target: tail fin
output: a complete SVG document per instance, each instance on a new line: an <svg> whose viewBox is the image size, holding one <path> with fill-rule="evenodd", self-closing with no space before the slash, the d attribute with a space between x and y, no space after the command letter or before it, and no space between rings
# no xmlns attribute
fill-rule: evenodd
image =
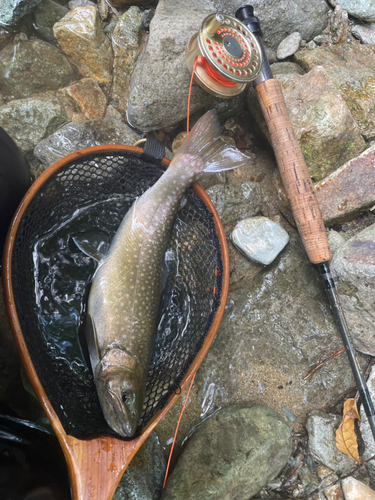
<svg viewBox="0 0 375 500"><path fill-rule="evenodd" d="M201 157L205 164L204 172L211 173L237 168L245 165L250 159L240 152L237 148L225 143L220 139L221 133L221 129L215 109L204 114L195 125L179 149L178 154L195 154Z"/></svg>

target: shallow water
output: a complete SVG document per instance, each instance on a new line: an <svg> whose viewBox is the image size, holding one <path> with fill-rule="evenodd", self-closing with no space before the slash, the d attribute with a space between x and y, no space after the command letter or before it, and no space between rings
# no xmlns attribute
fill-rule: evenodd
<svg viewBox="0 0 375 500"><path fill-rule="evenodd" d="M33 252L36 305L37 314L41 332L50 353L54 358L64 360L76 374L87 370L87 366L79 337L80 331L84 318L90 285L97 266L95 259L84 254L77 246L73 240L74 236L90 231L103 233L103 239L112 239L121 221L134 200L127 196L118 195L108 199L77 210L73 214L70 218L52 229L42 236L34 243Z"/></svg>

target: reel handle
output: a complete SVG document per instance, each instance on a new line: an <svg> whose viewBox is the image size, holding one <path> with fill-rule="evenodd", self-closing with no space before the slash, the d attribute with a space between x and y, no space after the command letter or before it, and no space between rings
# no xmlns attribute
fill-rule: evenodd
<svg viewBox="0 0 375 500"><path fill-rule="evenodd" d="M255 88L270 135L272 144L285 189L292 208L293 214L302 240L310 261L314 264L318 264L329 261L332 256L323 220L309 172L290 120L282 91L281 85L276 79L269 79L258 84Z"/></svg>

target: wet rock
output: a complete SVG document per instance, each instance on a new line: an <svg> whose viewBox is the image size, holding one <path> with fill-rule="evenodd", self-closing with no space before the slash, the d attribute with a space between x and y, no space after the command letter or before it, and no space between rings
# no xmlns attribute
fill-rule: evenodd
<svg viewBox="0 0 375 500"><path fill-rule="evenodd" d="M375 44L375 23L371 23L369 24L358 24L354 26L353 27L351 31L353 35L354 36L360 40L363 44Z"/></svg>
<svg viewBox="0 0 375 500"><path fill-rule="evenodd" d="M360 412L360 417L361 419L359 425L361 436L365 445L365 449L362 455L363 460L368 460L366 465L371 478L373 483L375 479L375 464L374 460L369 460L369 459L375 455L375 444L374 439L363 405L361 405ZM372 401L375 401L375 371L374 366L371 370L369 377L367 381L367 385Z"/></svg>
<svg viewBox="0 0 375 500"><path fill-rule="evenodd" d="M131 145L140 137L132 129L120 121L113 118L103 118L101 119L70 123L61 128L55 133L39 143L34 150L34 155L46 168L63 157L77 150L92 146L108 144L124 144Z"/></svg>
<svg viewBox="0 0 375 500"><path fill-rule="evenodd" d="M107 99L104 93L103 93L96 80L89 78L84 78L75 84L69 87L61 89L57 94L57 95L62 97L66 113L68 117L69 121L81 121L102 118L106 111L107 103Z"/></svg>
<svg viewBox="0 0 375 500"><path fill-rule="evenodd" d="M265 217L254 217L240 220L231 234L232 243L250 259L265 265L270 264L283 249L289 240L289 234L278 224Z"/></svg>
<svg viewBox="0 0 375 500"><path fill-rule="evenodd" d="M335 253L331 263L331 271L336 280L336 286L339 293L347 322L353 338L354 344L358 351L375 356L374 319L375 261L375 224L363 230L351 239Z"/></svg>
<svg viewBox="0 0 375 500"><path fill-rule="evenodd" d="M286 59L288 57L293 55L299 48L302 38L299 32L294 32L284 39L280 44L277 49L277 58L280 60Z"/></svg>
<svg viewBox="0 0 375 500"><path fill-rule="evenodd" d="M375 21L375 6L372 1L364 0L339 0L336 2L352 16L365 21Z"/></svg>
<svg viewBox="0 0 375 500"><path fill-rule="evenodd" d="M116 108L123 114L126 110L126 106L129 95L129 90L130 78L134 70L136 61L141 49L141 39L143 31L142 20L142 11L138 8L133 6L122 16L118 20L112 34L112 44L114 52L113 83L111 98Z"/></svg>
<svg viewBox="0 0 375 500"><path fill-rule="evenodd" d="M62 50L73 62L84 77L92 77L102 84L109 84L111 80L110 69L110 64L112 60L112 51L110 42L104 33L100 17L96 8L91 6L75 8L54 25L54 34L57 39Z"/></svg>
<svg viewBox="0 0 375 500"><path fill-rule="evenodd" d="M341 340L332 316L324 288L315 270L309 262L299 238L295 235L291 235L289 244L275 262L261 271L250 281L242 281L236 289L230 292L223 320L213 343L196 376L190 401L182 418L178 440L179 444L189 432L192 427L221 407L250 402L270 406L281 414L283 405L295 415L300 423L304 424L308 413L336 399L338 394L353 386L354 382L349 363L344 353L325 364L308 380L304 380L318 359L342 346ZM177 404L158 426L158 434L164 444L173 434L181 407Z"/></svg>
<svg viewBox="0 0 375 500"><path fill-rule="evenodd" d="M324 47L311 51L302 51L298 52L294 55L295 61L299 64L307 71L309 71L317 66L323 66L327 74L341 94L348 106L354 119L358 124L362 134L368 140L375 136L375 53L370 46L355 44L341 44L328 47Z"/></svg>
<svg viewBox="0 0 375 500"><path fill-rule="evenodd" d="M42 0L35 10L34 13L35 28L40 36L48 41L53 41L55 38L53 31L53 25L57 22L69 12L69 9L52 0Z"/></svg>
<svg viewBox="0 0 375 500"><path fill-rule="evenodd" d="M125 472L113 497L113 500L132 500L136 499L149 500L159 500L162 490L166 466L163 447L161 445L156 433L154 431L142 446L133 459Z"/></svg>
<svg viewBox="0 0 375 500"><path fill-rule="evenodd" d="M57 130L61 125L67 121L67 117L63 108L59 100L53 96L44 96L12 101L7 104L0 107L0 124L13 139L26 157L31 158L34 147L44 138Z"/></svg>
<svg viewBox="0 0 375 500"><path fill-rule="evenodd" d="M365 143L348 107L335 86L323 68L317 67L304 75L277 75L277 79L282 82L284 95L292 124L303 153L312 178L316 180L320 180L345 162L361 153L365 147ZM268 132L258 101L254 92L248 92L248 108L268 138Z"/></svg>
<svg viewBox="0 0 375 500"><path fill-rule="evenodd" d="M339 451L336 446L335 433L340 424L341 420L339 416L335 415L329 415L321 411L317 410L310 414L306 426L309 438L308 444L308 448L313 457L326 466L336 472L344 472L350 470L354 463L348 456Z"/></svg>
<svg viewBox="0 0 375 500"><path fill-rule="evenodd" d="M214 204L217 210L221 220L224 225L248 217L256 215L260 211L262 202L262 195L259 183L253 182L248 182L237 185L227 184L217 184L207 189L207 193Z"/></svg>
<svg viewBox="0 0 375 500"><path fill-rule="evenodd" d="M315 185L316 196L321 210L324 221L329 225L335 222L349 220L354 218L362 212L371 207L375 204L375 174L374 170L375 154L375 144L362 153L359 157L353 159L343 165L320 182Z"/></svg>
<svg viewBox="0 0 375 500"><path fill-rule="evenodd" d="M342 9L338 4L336 6L330 17L329 25L332 38L332 42L335 44L345 43L347 42L348 28L348 15L347 11Z"/></svg>
<svg viewBox="0 0 375 500"><path fill-rule="evenodd" d="M5 0L1 2L0 17L0 26L13 26L24 16L29 13L39 4L41 0Z"/></svg>
<svg viewBox="0 0 375 500"><path fill-rule="evenodd" d="M219 498L225 500L236 498L246 500L255 494L270 481L274 479L290 458L292 447L290 429L283 419L272 409L262 406L241 405L220 410L202 424L195 432L189 440L184 451L167 483L162 496L162 500L201 500L211 498Z"/></svg>
<svg viewBox="0 0 375 500"><path fill-rule="evenodd" d="M76 79L72 68L64 54L56 47L44 41L35 39L33 40L23 41L13 44L8 44L0 53L0 91L12 98L22 98L48 91L52 91L68 85Z"/></svg>
<svg viewBox="0 0 375 500"><path fill-rule="evenodd" d="M332 230L331 229L328 233L328 239L331 250L333 254L347 242L350 237L345 233L339 232Z"/></svg>
<svg viewBox="0 0 375 500"><path fill-rule="evenodd" d="M375 500L375 492L365 484L350 476L341 482L344 495L345 495L345 500Z"/></svg>
<svg viewBox="0 0 375 500"><path fill-rule="evenodd" d="M326 488L324 491L324 495L327 500L343 500L343 495L342 490L340 484L333 484L338 481L338 476L331 471L328 467L320 466L318 468L318 475L321 482L320 487L321 489ZM330 488L329 486L332 484Z"/></svg>

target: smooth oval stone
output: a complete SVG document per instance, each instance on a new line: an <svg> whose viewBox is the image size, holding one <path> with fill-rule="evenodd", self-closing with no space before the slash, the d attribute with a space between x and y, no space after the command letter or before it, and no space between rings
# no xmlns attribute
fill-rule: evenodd
<svg viewBox="0 0 375 500"><path fill-rule="evenodd" d="M265 217L254 217L239 221L231 234L231 239L234 245L251 260L267 265L273 261L289 241L289 235L280 225Z"/></svg>

